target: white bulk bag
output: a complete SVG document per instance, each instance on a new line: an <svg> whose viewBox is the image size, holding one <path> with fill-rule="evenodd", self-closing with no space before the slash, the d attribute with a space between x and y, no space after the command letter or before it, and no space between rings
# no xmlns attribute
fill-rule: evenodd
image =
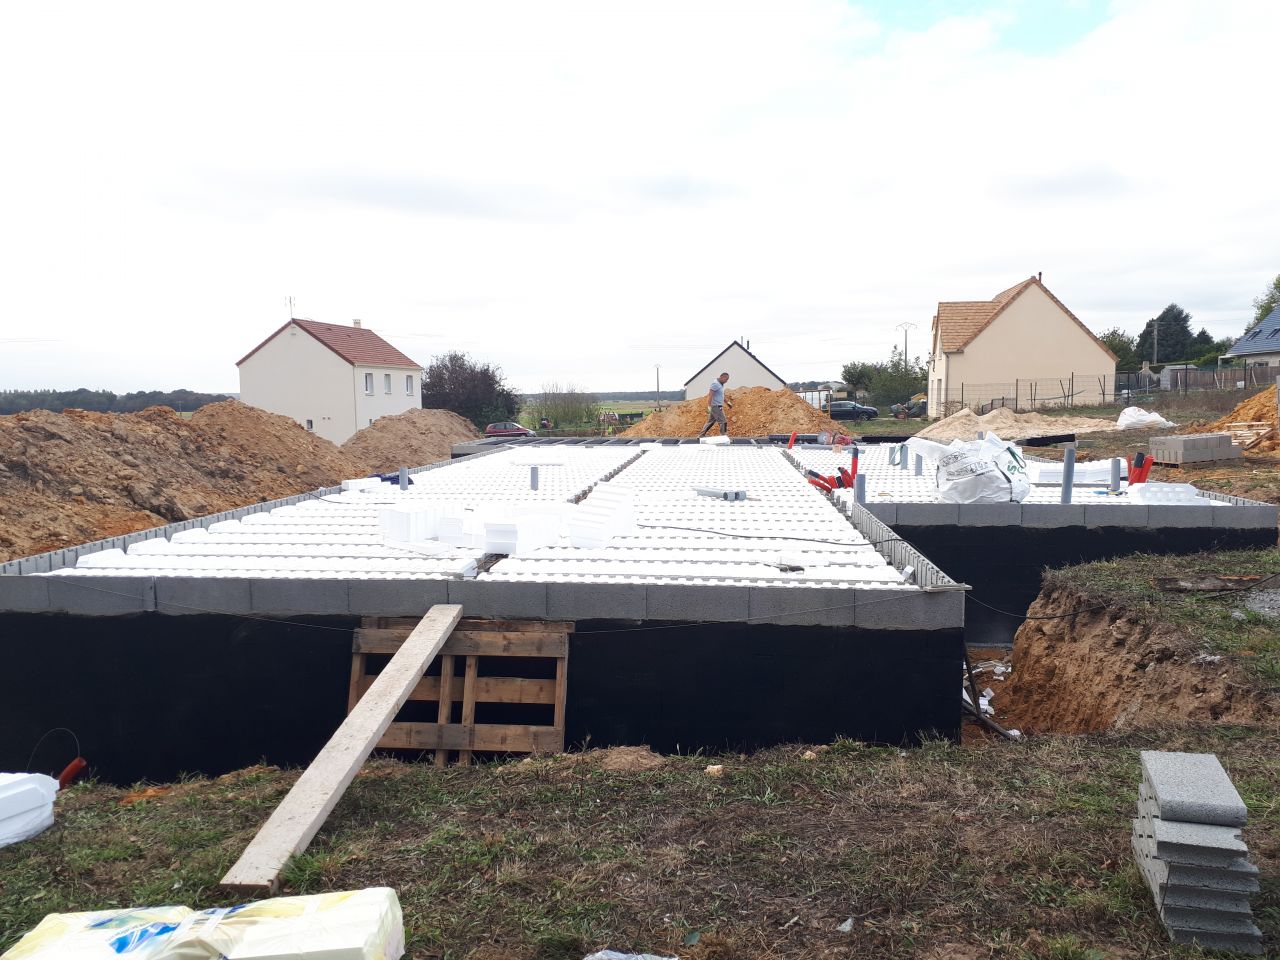
<svg viewBox="0 0 1280 960"><path fill-rule="evenodd" d="M1025 462L1015 446L989 434L986 438L976 441L955 441L937 461L935 475L939 501L950 503L990 503L1023 502L1030 492Z"/></svg>

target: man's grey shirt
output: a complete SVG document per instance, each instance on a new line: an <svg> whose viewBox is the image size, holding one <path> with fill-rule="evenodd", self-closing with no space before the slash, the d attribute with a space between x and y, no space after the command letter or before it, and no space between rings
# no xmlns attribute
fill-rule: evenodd
<svg viewBox="0 0 1280 960"><path fill-rule="evenodd" d="M724 402L724 385L717 379L712 381L710 389L710 406L723 406Z"/></svg>

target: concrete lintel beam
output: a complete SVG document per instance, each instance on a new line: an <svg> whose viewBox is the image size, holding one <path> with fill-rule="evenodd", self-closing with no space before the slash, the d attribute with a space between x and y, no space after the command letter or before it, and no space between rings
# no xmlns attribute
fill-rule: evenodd
<svg viewBox="0 0 1280 960"><path fill-rule="evenodd" d="M645 584L615 583L550 583L546 585L548 619L556 620L616 619L643 620L647 616L648 588Z"/></svg>
<svg viewBox="0 0 1280 960"><path fill-rule="evenodd" d="M448 581L448 602L452 604L462 604L465 616L476 616L503 619L548 619L547 585L543 583L514 582L482 579Z"/></svg>

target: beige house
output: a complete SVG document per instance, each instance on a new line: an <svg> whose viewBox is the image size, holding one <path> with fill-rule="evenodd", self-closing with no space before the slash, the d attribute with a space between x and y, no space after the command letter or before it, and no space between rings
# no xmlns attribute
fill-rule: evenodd
<svg viewBox="0 0 1280 960"><path fill-rule="evenodd" d="M940 302L932 326L932 349L929 364L928 413L934 417L948 415L965 406L982 413L994 406L1031 408L1099 403L1113 398L1116 356L1080 320L1047 289L1036 275L985 301Z"/></svg>
<svg viewBox="0 0 1280 960"><path fill-rule="evenodd" d="M787 383L766 366L739 341L733 341L723 350L684 384L686 399L707 395L711 382L723 372L730 374L728 388L762 386L771 390L784 389Z"/></svg>
<svg viewBox="0 0 1280 960"><path fill-rule="evenodd" d="M379 417L421 407L421 382L423 367L356 321L347 326L293 318L237 362L242 402L292 418L307 429L339 445Z"/></svg>

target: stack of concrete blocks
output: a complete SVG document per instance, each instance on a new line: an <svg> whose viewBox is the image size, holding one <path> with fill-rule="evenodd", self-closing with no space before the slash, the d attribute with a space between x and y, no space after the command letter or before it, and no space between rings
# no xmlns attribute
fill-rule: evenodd
<svg viewBox="0 0 1280 960"><path fill-rule="evenodd" d="M1261 934L1251 918L1250 895L1259 891L1258 868L1249 862L1241 833L1247 817L1247 809L1215 755L1145 751L1140 754L1143 777L1139 793L1138 818L1133 821L1132 845L1141 870L1151 888L1164 925L1176 943L1198 943L1202 948L1252 954L1262 954Z"/></svg>
<svg viewBox="0 0 1280 960"><path fill-rule="evenodd" d="M1187 463L1214 461L1238 458L1242 455L1240 448L1234 445L1230 435L1226 433L1207 433L1202 434L1160 437L1152 438L1150 442L1152 456L1156 463L1162 464L1179 465Z"/></svg>

